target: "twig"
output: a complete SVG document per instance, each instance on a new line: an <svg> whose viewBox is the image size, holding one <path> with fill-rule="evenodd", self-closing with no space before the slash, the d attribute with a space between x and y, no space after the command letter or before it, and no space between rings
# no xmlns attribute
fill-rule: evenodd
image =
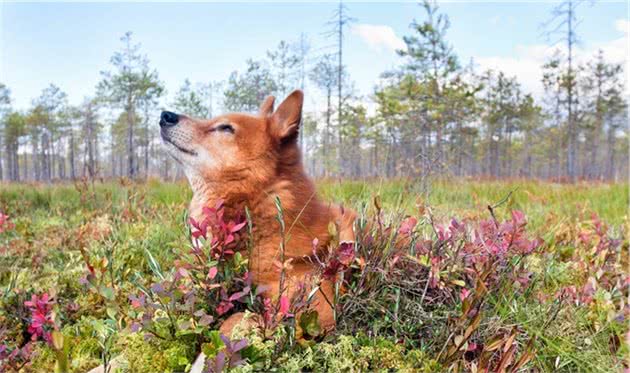
<svg viewBox="0 0 630 373"><path fill-rule="evenodd" d="M502 205L507 201L508 201L512 194L517 190L518 190L518 187L516 187L507 194L504 198L494 205L488 205L487 208L489 211L491 215L496 227L500 226L494 212L494 209L501 206Z"/></svg>

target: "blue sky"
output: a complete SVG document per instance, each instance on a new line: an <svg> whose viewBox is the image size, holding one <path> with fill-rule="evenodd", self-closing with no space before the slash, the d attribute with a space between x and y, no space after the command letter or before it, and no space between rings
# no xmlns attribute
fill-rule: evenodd
<svg viewBox="0 0 630 373"><path fill-rule="evenodd" d="M325 38L326 23L336 6L336 2L166 3L17 3L5 2L0 4L0 80L12 89L15 108L24 108L50 83L55 83L68 93L70 102L78 105L86 95L91 95L100 77L99 71L109 69L109 58L120 46L119 37L129 29L165 82L169 95L166 104L186 77L195 82L226 79L231 71L243 68L247 57L260 58L281 40L294 41L304 32L312 43L312 57L322 54L333 41ZM539 91L540 65L550 51L547 40L541 36L540 26L556 3L545 1L514 2L510 1L440 2L440 9L449 15L452 25L447 37L463 61L473 58L480 68L495 67L518 76L526 89L535 93ZM424 13L421 7L411 2L348 2L349 14L356 19L345 39L345 62L360 94L369 94L380 73L401 62L393 50L400 45L402 36L410 33L409 25L414 18L422 21ZM624 61L628 60L628 7L625 1L584 3L577 12L581 21L578 29L582 42L577 55L584 59L601 47L612 60Z"/></svg>

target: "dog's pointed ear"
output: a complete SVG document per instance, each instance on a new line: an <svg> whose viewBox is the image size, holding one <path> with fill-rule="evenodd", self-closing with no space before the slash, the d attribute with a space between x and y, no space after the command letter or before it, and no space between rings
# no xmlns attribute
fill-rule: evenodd
<svg viewBox="0 0 630 373"><path fill-rule="evenodd" d="M302 109L304 96L302 90L295 90L282 102L273 114L271 118L271 130L274 135L283 142L292 139L297 135L302 116Z"/></svg>
<svg viewBox="0 0 630 373"><path fill-rule="evenodd" d="M274 107L275 97L270 95L271 96L267 96L261 105L258 112L259 116L265 117L269 116L273 113Z"/></svg>

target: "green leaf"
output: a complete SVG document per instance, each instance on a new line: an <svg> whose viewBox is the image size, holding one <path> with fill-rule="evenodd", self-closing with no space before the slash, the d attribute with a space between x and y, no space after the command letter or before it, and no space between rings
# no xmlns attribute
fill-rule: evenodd
<svg viewBox="0 0 630 373"><path fill-rule="evenodd" d="M307 311L300 316L299 325L306 334L311 337L316 337L320 335L321 331L321 327L318 320L318 311Z"/></svg>
<svg viewBox="0 0 630 373"><path fill-rule="evenodd" d="M202 346L202 352L209 358L214 358L220 350L226 346L223 342L220 337L220 332L216 330L212 330L209 334L210 343L204 343Z"/></svg>
<svg viewBox="0 0 630 373"><path fill-rule="evenodd" d="M155 259L151 253L146 247L145 249L145 253L147 257L148 263L150 268L155 275L160 278L161 281L164 281L165 279L163 272L159 264Z"/></svg>
<svg viewBox="0 0 630 373"><path fill-rule="evenodd" d="M113 289L109 287L103 285L99 287L99 294L103 296L105 298L109 300L114 300L115 296Z"/></svg>
<svg viewBox="0 0 630 373"><path fill-rule="evenodd" d="M117 313L118 313L116 309L112 307L108 307L106 310L107 315L111 318L109 319L116 320L117 318Z"/></svg>

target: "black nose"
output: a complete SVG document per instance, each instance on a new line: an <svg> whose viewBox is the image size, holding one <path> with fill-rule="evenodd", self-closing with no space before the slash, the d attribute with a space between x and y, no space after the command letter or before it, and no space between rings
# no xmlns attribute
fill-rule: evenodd
<svg viewBox="0 0 630 373"><path fill-rule="evenodd" d="M167 126L172 126L178 123L179 118L178 114L172 112L166 111L161 112L160 126L164 127Z"/></svg>

